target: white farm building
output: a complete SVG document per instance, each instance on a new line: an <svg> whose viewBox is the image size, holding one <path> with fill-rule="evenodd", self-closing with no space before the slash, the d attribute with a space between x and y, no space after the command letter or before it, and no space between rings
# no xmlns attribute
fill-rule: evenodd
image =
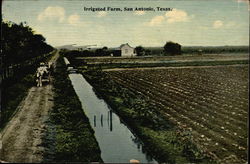
<svg viewBox="0 0 250 164"><path fill-rule="evenodd" d="M122 44L120 47L121 52L121 56L127 57L131 57L136 56L135 49L132 47L127 43L126 44Z"/></svg>
<svg viewBox="0 0 250 164"><path fill-rule="evenodd" d="M113 52L114 57L115 56L130 57L136 56L135 49L132 47L127 43L125 44L120 45L120 47L115 49Z"/></svg>

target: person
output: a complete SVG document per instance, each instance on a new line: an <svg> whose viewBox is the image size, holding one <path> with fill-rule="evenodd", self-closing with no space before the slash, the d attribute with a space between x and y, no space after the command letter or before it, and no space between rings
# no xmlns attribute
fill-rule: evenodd
<svg viewBox="0 0 250 164"><path fill-rule="evenodd" d="M42 85L42 72L40 68L39 70L40 66L37 70L36 74L37 80L36 78L37 83L37 87L41 87Z"/></svg>

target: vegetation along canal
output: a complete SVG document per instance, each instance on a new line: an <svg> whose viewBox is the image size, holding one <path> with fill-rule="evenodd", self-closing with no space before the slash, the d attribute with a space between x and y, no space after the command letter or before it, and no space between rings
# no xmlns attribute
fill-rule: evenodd
<svg viewBox="0 0 250 164"><path fill-rule="evenodd" d="M84 78L81 74L69 74L73 86L82 104L84 111L89 119L91 125L95 132L95 136L99 144L101 151L101 156L104 162L121 163L129 163L130 160L134 159L138 160L143 163L149 163L147 162L158 163L153 159L144 151L139 139L129 130L127 126L123 124L119 117L114 113L113 113L111 108L107 105L105 101L97 96L94 91L92 87Z"/></svg>

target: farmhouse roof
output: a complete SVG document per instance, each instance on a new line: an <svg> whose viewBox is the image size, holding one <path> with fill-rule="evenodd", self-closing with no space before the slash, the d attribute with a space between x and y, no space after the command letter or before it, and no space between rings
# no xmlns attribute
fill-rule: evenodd
<svg viewBox="0 0 250 164"><path fill-rule="evenodd" d="M121 48L126 45L127 45L132 48L134 47L131 47L127 42L126 44L122 44L118 47L112 49L115 50L121 50Z"/></svg>
<svg viewBox="0 0 250 164"><path fill-rule="evenodd" d="M119 48L121 48L126 45L130 47L130 48L134 48L132 47L127 43L125 44L121 44Z"/></svg>

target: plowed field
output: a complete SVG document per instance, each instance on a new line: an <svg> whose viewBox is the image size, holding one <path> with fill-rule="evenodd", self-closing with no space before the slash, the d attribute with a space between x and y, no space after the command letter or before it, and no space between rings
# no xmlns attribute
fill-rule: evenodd
<svg viewBox="0 0 250 164"><path fill-rule="evenodd" d="M150 98L152 104L156 106L164 114L166 119L170 120L181 128L189 129L192 133L197 144L208 154L218 161L225 162L244 162L247 160L248 118L248 65L236 65L234 66L211 66L189 67L169 68L147 69L128 69L111 70L107 71L111 78L119 84L137 93Z"/></svg>

